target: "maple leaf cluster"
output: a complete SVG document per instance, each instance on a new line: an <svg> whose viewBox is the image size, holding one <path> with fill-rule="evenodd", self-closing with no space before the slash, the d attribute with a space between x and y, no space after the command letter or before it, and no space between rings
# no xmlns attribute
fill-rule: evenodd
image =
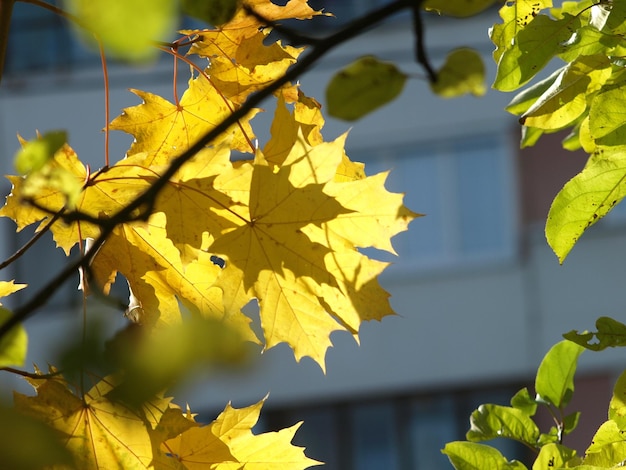
<svg viewBox="0 0 626 470"><path fill-rule="evenodd" d="M285 341L293 350L297 361L308 355L323 368L332 331L346 331L357 337L360 323L393 314L387 294L376 279L388 264L368 257L359 250L368 246L394 253L390 240L417 216L402 204L403 196L385 190L386 173L366 177L363 164L350 161L344 150L346 134L326 142L321 131L324 123L319 102L306 96L297 85L287 84L275 94L276 104L270 139L258 149L250 120L261 110L251 111L183 165L150 203L150 216L116 224L89 264L90 282L106 293L121 274L132 292L128 316L150 331L181 323L184 311L222 323L238 332L240 338L270 347ZM126 109L109 126L135 137L124 159L91 173L68 144L63 145L45 165L45 175L9 176L13 189L0 213L16 222L18 231L34 222L51 231L57 245L69 255L72 248L101 235L104 224L157 183L171 162L245 103L249 95L280 78L303 51L268 39L269 28L261 28L260 17L274 21L291 18L304 19L317 14L304 0L291 0L281 7L266 0L248 0L245 4L259 14L254 17L243 7L228 24L213 30L191 30L182 32L192 45L187 53L209 61L205 68L194 67L186 91L172 102L146 91L131 90L144 102ZM162 399L154 408L158 414L138 413L106 398L115 379L104 379L82 398L73 394L62 380L33 379L38 397L17 396L18 409L40 416L68 436L67 444L87 467L115 458L137 469L174 455L183 468L196 468L186 455L203 456L202 463L258 461L267 462L273 459L264 448L272 447L284 457L305 465L313 463L294 451L268 445L275 439L290 441L297 426L275 436L248 442L261 404L240 411L229 407L210 427L200 428L176 411L176 427L163 421L173 407ZM256 300L264 337L258 338L241 308ZM89 440L108 442L107 446L92 449ZM55 183L50 175L60 176L71 185ZM57 212L81 217L56 219ZM70 196L67 186L81 188ZM214 447L205 447L208 437Z"/></svg>

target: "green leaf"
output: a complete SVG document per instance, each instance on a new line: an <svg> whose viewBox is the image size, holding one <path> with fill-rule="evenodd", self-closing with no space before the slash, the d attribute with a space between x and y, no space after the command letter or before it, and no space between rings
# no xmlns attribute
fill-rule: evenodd
<svg viewBox="0 0 626 470"><path fill-rule="evenodd" d="M22 325L18 324L12 328L4 335L0 339L0 367L15 366L23 366L26 358L28 340L26 332ZM4 324L12 316L11 312L0 306L0 324Z"/></svg>
<svg viewBox="0 0 626 470"><path fill-rule="evenodd" d="M543 446L540 451L533 465L532 470L541 470L564 467L567 463L576 457L576 451L562 445L555 443L551 443Z"/></svg>
<svg viewBox="0 0 626 470"><path fill-rule="evenodd" d="M496 48L493 54L494 61L498 63L504 52L511 48L517 34L526 27L531 20L541 11L552 6L552 0L519 0L514 2L505 2L499 13L503 23L494 25L489 32L490 37Z"/></svg>
<svg viewBox="0 0 626 470"><path fill-rule="evenodd" d="M181 0L181 6L183 13L202 20L214 26L218 26L228 22L234 17L241 0Z"/></svg>
<svg viewBox="0 0 626 470"><path fill-rule="evenodd" d="M447 443L442 451L443 454L447 455L451 463L456 470L526 470L527 468L521 462L515 461L509 461L496 449L487 445L468 442L455 441L457 442Z"/></svg>
<svg viewBox="0 0 626 470"><path fill-rule="evenodd" d="M497 0L425 0L423 7L426 10L432 10L442 15L458 17L467 17L475 15L483 11L492 5L496 3Z"/></svg>
<svg viewBox="0 0 626 470"><path fill-rule="evenodd" d="M626 430L626 371L621 374L614 387L613 394L610 402L608 418L614 421L620 430Z"/></svg>
<svg viewBox="0 0 626 470"><path fill-rule="evenodd" d="M564 186L554 199L549 212L545 230L547 241L559 259L562 263L575 244L585 231L608 213L626 194L626 153L623 148L616 147L610 148L599 148L583 170L568 182Z"/></svg>
<svg viewBox="0 0 626 470"><path fill-rule="evenodd" d="M591 104L589 113L590 119L590 130L591 136L595 139L598 144L613 145L626 143L626 94L623 87L617 87L600 92L593 100Z"/></svg>
<svg viewBox="0 0 626 470"><path fill-rule="evenodd" d="M160 391L179 383L189 373L199 366L206 370L213 365L226 364L233 367L244 362L247 351L239 334L233 329L228 327L222 322L200 317L192 317L179 324L161 328L148 336L142 334L141 328L133 324L123 330L108 344L107 358L126 373L123 382L111 393L112 397L133 404L138 404L150 398Z"/></svg>
<svg viewBox="0 0 626 470"><path fill-rule="evenodd" d="M10 408L0 406L0 448L0 454L2 458L2 467L14 470L27 470L38 469L54 465L71 465L63 468L73 468L71 454L62 444L56 431L36 419L24 415Z"/></svg>
<svg viewBox="0 0 626 470"><path fill-rule="evenodd" d="M485 69L481 57L476 51L466 48L460 48L449 53L444 64L437 74L437 81L431 84L432 91L441 96L447 98L460 96L469 93L478 96L484 95L486 90L485 81Z"/></svg>
<svg viewBox="0 0 626 470"><path fill-rule="evenodd" d="M66 9L76 16L85 28L74 28L79 36L89 45L95 47L94 35L101 40L107 53L117 58L132 61L145 61L155 59L160 52L154 45L154 41L166 41L171 33L175 30L178 19L178 3L171 0L127 0L121 1L99 0L65 0Z"/></svg>
<svg viewBox="0 0 626 470"><path fill-rule="evenodd" d="M600 54L605 56L610 55L614 55L616 49L622 43L623 38L617 35L607 34L590 25L586 25L577 30L567 43L562 51L558 55L563 61L570 62L581 56L590 56Z"/></svg>
<svg viewBox="0 0 626 470"><path fill-rule="evenodd" d="M26 174L40 170L52 159L54 155L67 141L67 134L63 131L52 131L29 141L25 142L15 156L15 168L21 174Z"/></svg>
<svg viewBox="0 0 626 470"><path fill-rule="evenodd" d="M566 66L564 66L554 72L548 77L526 88L517 94L510 102L505 109L512 114L519 115L523 114L549 89L553 86L555 82L561 75Z"/></svg>
<svg viewBox="0 0 626 470"><path fill-rule="evenodd" d="M471 425L470 429L467 433L466 438L471 441L481 441L493 439L499 437L510 438L530 445L531 447L535 445L540 433L538 427L526 412L520 409L491 404L486 404L481 406L472 413L470 420Z"/></svg>
<svg viewBox="0 0 626 470"><path fill-rule="evenodd" d="M553 346L544 357L538 369L535 384L535 388L538 400L555 406L559 408L565 407L569 401L574 390L574 385L573 380L577 365L577 361L584 348L570 341L564 340Z"/></svg>
<svg viewBox="0 0 626 470"><path fill-rule="evenodd" d="M537 407L537 403L534 398L531 397L529 392L527 388L523 388L514 395L511 400L511 404L514 408L518 409L524 413L529 416L533 416L536 412Z"/></svg>
<svg viewBox="0 0 626 470"><path fill-rule="evenodd" d="M403 88L407 77L394 64L383 62L372 56L363 56L340 71L331 79L326 91L326 97L329 115L346 120L356 120L391 101L399 95Z"/></svg>
<svg viewBox="0 0 626 470"><path fill-rule="evenodd" d="M626 459L626 443L623 432L614 420L608 420L601 425L593 437L591 445L586 450L585 464L594 465L607 468L616 466Z"/></svg>
<svg viewBox="0 0 626 470"><path fill-rule="evenodd" d="M553 20L544 15L537 15L529 24L516 35L514 44L503 53L498 63L496 78L493 87L502 91L514 91L534 77L554 56L558 52L562 50L564 44L580 26L580 20L576 17L568 15L560 20Z"/></svg>
<svg viewBox="0 0 626 470"><path fill-rule="evenodd" d="M607 317L600 317L596 322L597 332L593 333L589 332L578 333L575 329L563 335L567 339L587 349L594 351L600 351L609 347L621 347L626 346L626 325L611 318ZM597 342L594 342L594 336Z"/></svg>
<svg viewBox="0 0 626 470"><path fill-rule="evenodd" d="M563 421L563 434L568 435L577 428L579 421L581 413L579 412L575 412L566 416Z"/></svg>
<svg viewBox="0 0 626 470"><path fill-rule="evenodd" d="M594 56L590 57L582 57L564 67L554 81L523 115L519 121L526 126L557 130L567 127L576 121L587 109L587 96L601 87L611 75L611 64L606 56Z"/></svg>

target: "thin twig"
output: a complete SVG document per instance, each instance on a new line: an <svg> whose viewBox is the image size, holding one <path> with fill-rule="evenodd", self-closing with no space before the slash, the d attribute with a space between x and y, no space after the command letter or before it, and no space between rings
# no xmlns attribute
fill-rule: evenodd
<svg viewBox="0 0 626 470"><path fill-rule="evenodd" d="M0 264L0 270L5 268L25 254L31 246L35 244L51 227L60 217L63 209L55 213L51 214L52 216L47 224L40 230L36 232L30 240L19 249L12 255Z"/></svg>
<svg viewBox="0 0 626 470"><path fill-rule="evenodd" d="M10 25L13 7L15 0L0 0L0 81L2 79L8 46L8 41L10 29Z"/></svg>
<svg viewBox="0 0 626 470"><path fill-rule="evenodd" d="M427 55L424 43L424 29L421 15L422 13L422 7L423 0L414 1L412 8L413 27L415 39L415 50L416 60L425 70L430 82L434 84L437 80L437 75L430 63Z"/></svg>
<svg viewBox="0 0 626 470"><path fill-rule="evenodd" d="M239 120L244 118L251 110L286 84L295 80L314 65L331 50L343 43L357 36L392 15L413 5L414 0L397 0L362 16L338 31L316 42L307 53L278 79L250 96L244 104L204 135L179 156L173 160L165 171L153 183L150 187L110 218L97 221L102 231L89 250L77 260L67 266L23 305L14 310L14 314L0 327L0 338L14 326L28 318L39 308L45 304L61 285L75 273L78 268L88 266L96 252L104 243L116 226L137 219L136 210L142 210L141 218L148 217L154 207L157 196L184 164Z"/></svg>
<svg viewBox="0 0 626 470"><path fill-rule="evenodd" d="M14 368L10 367L1 367L0 370L1 371L9 372L14 374L33 379L50 379L62 374L61 370L46 374L33 373Z"/></svg>

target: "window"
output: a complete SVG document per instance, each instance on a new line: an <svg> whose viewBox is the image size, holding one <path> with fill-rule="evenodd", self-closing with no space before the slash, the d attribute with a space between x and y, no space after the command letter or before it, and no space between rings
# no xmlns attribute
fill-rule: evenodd
<svg viewBox="0 0 626 470"><path fill-rule="evenodd" d="M421 143L411 147L393 149L382 155L350 153L353 159L365 161L367 174L372 174L391 169L387 182L387 188L393 191L405 193L405 205L415 211L427 215L413 222L409 231L400 234L393 239L394 246L401 256L394 261L397 265L412 266L423 268L456 265L470 262L500 260L512 257L515 251L516 217L516 191L512 159L504 138L495 137L473 138L425 144Z"/></svg>
<svg viewBox="0 0 626 470"><path fill-rule="evenodd" d="M39 70L64 70L79 64L99 64L99 58L82 47L73 37L64 20L52 12L32 4L16 2L14 6L11 23L7 54L6 71L14 74L20 72Z"/></svg>
<svg viewBox="0 0 626 470"><path fill-rule="evenodd" d="M254 432L265 432L290 426L304 420L293 441L294 445L306 447L306 456L325 462L328 469L357 470L405 470L447 470L451 468L448 458L440 452L447 442L465 439L471 412L483 403L507 404L519 386L491 386L488 390L453 391L358 401L280 410L265 410L262 414L263 428ZM500 450L507 459L526 460L527 451L522 444L503 439L488 442Z"/></svg>

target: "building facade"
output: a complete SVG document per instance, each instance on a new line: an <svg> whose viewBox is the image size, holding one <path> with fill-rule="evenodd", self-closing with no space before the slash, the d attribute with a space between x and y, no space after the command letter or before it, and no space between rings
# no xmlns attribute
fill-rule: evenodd
<svg viewBox="0 0 626 470"><path fill-rule="evenodd" d="M463 438L471 411L482 402L506 403L519 388L531 385L541 358L567 329L592 329L596 318L605 314L620 319L626 300L621 284L626 277L626 211L619 208L585 235L561 267L544 240L543 225L551 200L563 184L584 165L585 155L567 153L560 148L558 136L543 140L537 147L519 152L519 125L503 109L512 96L490 91L485 97L444 100L433 95L414 60L410 20L402 16L342 46L300 80L304 93L321 99L331 73L366 52L394 62L413 76L399 99L353 125L329 119L323 131L327 141L350 129L346 150L353 160L364 161L369 175L390 168L389 188L406 194L405 205L424 215L393 242L400 255L381 280L392 295L392 304L398 315L361 327L359 345L348 335L333 335L334 347L328 352L326 375L309 359L296 364L289 349L280 346L267 351L248 369L215 373L178 394L194 408L212 414L231 400L235 406L249 405L269 394L260 430L304 422L295 441L308 447L308 456L327 462L330 469L450 469L440 450L446 442ZM96 165L103 160L103 82L98 58L83 50L56 17L31 5L17 3L6 73L0 91L0 149L3 175L13 173L10 160L18 145L15 132L32 139L36 130L68 129L71 144L80 156ZM623 368L622 351L582 354L574 403L584 404L580 435L569 443L583 452L599 422L605 419L612 384ZM468 22L432 17L426 24L426 45L434 64L440 64L449 50L466 44L481 51L493 78L487 29L497 18L495 9ZM26 323L31 339L30 361L41 363L76 315L75 284L65 286L41 315ZM171 88L171 64L166 60L146 70L111 66L111 113L137 103L127 88L145 89L167 96ZM40 285L62 265L64 257L52 249L38 247L2 277ZM2 220L2 256L7 257L26 236L15 237L13 224ZM342 2L338 14L352 15L383 2L381 0ZM128 135L114 135L111 155L123 155L130 142ZM21 383L0 374L2 393ZM507 456L524 458L522 449L504 445ZM41 262L50 269L32 270L33 263ZM110 329L125 325L119 314ZM324 2L332 12L334 1Z"/></svg>

